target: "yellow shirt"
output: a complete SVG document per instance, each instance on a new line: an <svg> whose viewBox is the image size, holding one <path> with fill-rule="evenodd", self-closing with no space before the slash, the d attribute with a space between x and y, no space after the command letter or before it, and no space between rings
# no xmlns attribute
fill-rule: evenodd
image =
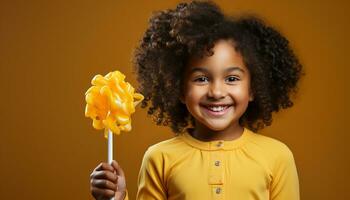
<svg viewBox="0 0 350 200"><path fill-rule="evenodd" d="M204 142L196 139L187 133L172 138L149 147L144 156L139 174L137 198L139 200L167 199L172 200L299 200L299 184L297 171L292 152L285 144L275 139L255 133L244 127L243 133L239 138L229 141L220 140L208 142Z"/></svg>

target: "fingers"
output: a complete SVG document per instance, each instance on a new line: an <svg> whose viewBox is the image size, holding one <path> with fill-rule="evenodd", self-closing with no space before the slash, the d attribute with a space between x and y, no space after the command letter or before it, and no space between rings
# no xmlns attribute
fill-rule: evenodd
<svg viewBox="0 0 350 200"><path fill-rule="evenodd" d="M123 170L119 164L118 165L117 161L113 160L112 162L112 166L116 171L117 175L119 175L123 177L125 177L124 171Z"/></svg>
<svg viewBox="0 0 350 200"><path fill-rule="evenodd" d="M111 198L115 196L115 192L112 190L106 189L102 189L94 187L92 187L91 190L92 195L96 198L97 197L101 197L101 196L109 198Z"/></svg>
<svg viewBox="0 0 350 200"><path fill-rule="evenodd" d="M93 170L96 171L100 171L107 170L111 172L114 172L115 169L110 165L107 163L101 163Z"/></svg>
<svg viewBox="0 0 350 200"><path fill-rule="evenodd" d="M109 189L113 191L115 191L117 188L117 184L118 176L117 176L114 168L110 165L106 163L100 163L94 170L91 174L90 176L91 182L91 186L92 188L105 189Z"/></svg>
<svg viewBox="0 0 350 200"><path fill-rule="evenodd" d="M125 181L125 177L124 173L122 169L116 161L113 161L111 165L107 163L100 163L93 171L90 176L90 189L92 194L95 198L96 199L105 199L113 197L119 193L125 192L126 185Z"/></svg>
<svg viewBox="0 0 350 200"><path fill-rule="evenodd" d="M90 176L90 179L106 179L112 182L116 182L118 177L117 176L116 174L109 171L97 171L93 172Z"/></svg>
<svg viewBox="0 0 350 200"><path fill-rule="evenodd" d="M117 189L117 185L115 183L108 180L102 179L91 179L91 185L93 188L108 189L115 191Z"/></svg>

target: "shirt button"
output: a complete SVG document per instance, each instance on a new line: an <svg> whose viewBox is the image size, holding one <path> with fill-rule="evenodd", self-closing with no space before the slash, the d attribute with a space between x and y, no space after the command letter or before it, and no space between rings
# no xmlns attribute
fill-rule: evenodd
<svg viewBox="0 0 350 200"><path fill-rule="evenodd" d="M223 146L223 142L221 141L219 141L216 146L218 147L222 147Z"/></svg>
<svg viewBox="0 0 350 200"><path fill-rule="evenodd" d="M220 165L220 161L215 161L215 166L219 166Z"/></svg>
<svg viewBox="0 0 350 200"><path fill-rule="evenodd" d="M220 194L221 192L221 188L216 188L216 194Z"/></svg>

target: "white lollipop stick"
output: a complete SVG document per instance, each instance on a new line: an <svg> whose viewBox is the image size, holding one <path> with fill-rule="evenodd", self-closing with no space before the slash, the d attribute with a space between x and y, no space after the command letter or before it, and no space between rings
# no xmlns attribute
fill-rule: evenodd
<svg viewBox="0 0 350 200"><path fill-rule="evenodd" d="M111 164L112 164L113 158L113 134L111 130L109 128L108 133L108 163ZM114 197L113 197L109 200L114 200Z"/></svg>
<svg viewBox="0 0 350 200"><path fill-rule="evenodd" d="M108 133L108 163L111 164L112 164L113 158L113 134L111 130L109 128Z"/></svg>

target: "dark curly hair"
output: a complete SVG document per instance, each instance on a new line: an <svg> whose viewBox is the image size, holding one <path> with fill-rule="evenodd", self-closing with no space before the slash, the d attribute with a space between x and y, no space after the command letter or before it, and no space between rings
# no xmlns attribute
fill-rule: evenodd
<svg viewBox="0 0 350 200"><path fill-rule="evenodd" d="M251 86L254 98L249 104L247 109L239 121L241 125L246 126L252 130L257 131L265 126L269 126L272 121L272 113L292 106L291 95L297 91L297 83L302 74L302 67L289 45L288 40L273 28L265 24L263 20L253 15L245 15L238 17L226 16L215 3L208 1L193 1L189 3L179 3L176 8L155 12L149 20L149 25L139 45L135 50L133 61L139 84L138 90L146 97L140 106L144 108L149 107L148 113L158 125L170 126L176 134L184 132L189 125L194 126L194 119L179 98L182 93L184 71L188 61L193 56L209 56L213 54L212 49L216 41L220 39L232 39L234 43L234 48L241 53L243 60L251 74ZM152 105L148 107L150 101Z"/></svg>

